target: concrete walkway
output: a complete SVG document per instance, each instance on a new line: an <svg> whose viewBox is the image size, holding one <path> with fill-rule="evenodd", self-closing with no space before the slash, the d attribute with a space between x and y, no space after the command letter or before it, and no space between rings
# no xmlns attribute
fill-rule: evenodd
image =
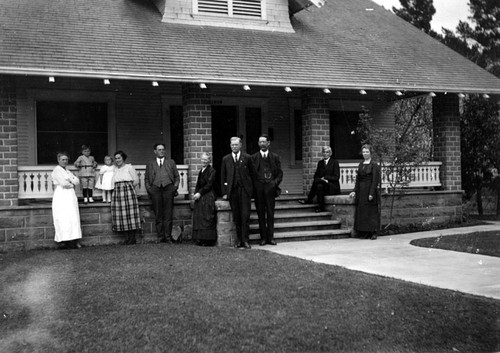
<svg viewBox="0 0 500 353"><path fill-rule="evenodd" d="M433 231L380 237L375 241L355 238L331 240L322 240L280 243L276 246L257 246L256 248L321 263L340 266L349 269L441 288L454 290L470 294L500 299L500 258L496 257L442 250L425 248L410 245L410 241L414 239L433 237L441 235L463 234L477 231L500 230L500 222L492 222L487 225Z"/></svg>

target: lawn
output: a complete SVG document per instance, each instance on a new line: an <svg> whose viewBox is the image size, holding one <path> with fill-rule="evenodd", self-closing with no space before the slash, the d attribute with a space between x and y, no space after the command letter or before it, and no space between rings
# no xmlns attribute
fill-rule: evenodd
<svg viewBox="0 0 500 353"><path fill-rule="evenodd" d="M40 251L0 254L0 352L51 352L274 352L490 352L500 350L500 301L379 277L254 249L248 251L225 248L209 248L190 245L145 244L133 246L113 246L57 251Z"/></svg>
<svg viewBox="0 0 500 353"><path fill-rule="evenodd" d="M432 248L462 252L485 255L500 257L500 231L487 231L483 232L477 232L466 234L451 235L428 238L417 239L410 242L413 245L423 247Z"/></svg>

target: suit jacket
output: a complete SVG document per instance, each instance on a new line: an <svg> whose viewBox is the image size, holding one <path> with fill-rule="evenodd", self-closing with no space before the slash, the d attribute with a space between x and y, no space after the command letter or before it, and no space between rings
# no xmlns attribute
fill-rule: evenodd
<svg viewBox="0 0 500 353"><path fill-rule="evenodd" d="M341 192L339 180L340 178L340 169L338 161L333 158L329 158L328 164L325 165L325 160L323 159L318 162L316 171L314 175L315 180L319 179L324 178L328 180L329 192L330 195L337 195Z"/></svg>
<svg viewBox="0 0 500 353"><path fill-rule="evenodd" d="M145 180L145 186L148 193L149 193L155 179L157 173L160 167L158 165L156 157L155 159L148 161L146 165ZM177 190L180 183L180 177L176 165L174 161L170 159L164 158L164 162L163 167L166 168L167 173L168 177L173 185L175 190Z"/></svg>
<svg viewBox="0 0 500 353"><path fill-rule="evenodd" d="M216 177L216 171L209 164L203 172L200 170L195 188L195 193L199 192L202 196L211 191L213 191L214 184Z"/></svg>
<svg viewBox="0 0 500 353"><path fill-rule="evenodd" d="M274 181L276 190L276 195L274 196L278 196L281 194L281 190L279 187L282 181L283 177L283 172L281 168L281 164L280 159L278 155L268 150L268 156L271 167L272 179ZM259 179L258 178L258 172L262 158L261 152L260 151L252 155L252 161L254 165L255 174L255 180Z"/></svg>
<svg viewBox="0 0 500 353"><path fill-rule="evenodd" d="M233 187L234 181L234 163L233 154L231 153L223 157L221 168L221 187L222 195L227 195L228 199L230 198ZM249 197L252 197L253 191L253 180L255 173L253 163L250 155L240 152L240 159L238 163L240 163L240 168L242 179L242 185Z"/></svg>

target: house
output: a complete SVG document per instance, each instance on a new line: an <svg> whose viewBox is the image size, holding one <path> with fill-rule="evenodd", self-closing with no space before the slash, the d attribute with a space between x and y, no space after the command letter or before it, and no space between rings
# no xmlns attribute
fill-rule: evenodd
<svg viewBox="0 0 500 353"><path fill-rule="evenodd" d="M38 247L52 242L50 204L26 204L25 200L50 193L49 172L56 163L55 152L62 149L69 151L74 160L82 143L90 144L98 161L118 149L126 151L132 164L142 166L152 155L153 143L163 142L184 173L184 195L193 191L202 151L213 151L214 167L229 150L229 137L242 135L246 152L256 152L258 134L268 132L272 139L272 149L281 156L284 173L283 189L290 194L302 194L309 188L322 145L331 145L342 166L344 186L351 184L352 163L359 159L359 142L351 132L363 107L368 108L379 126L392 127L396 92L412 95L433 93L435 165L436 171L429 185L439 179L439 190L427 197L434 202L436 215L461 217L459 93L486 93L493 99L500 94L500 80L370 0L310 0L3 0L0 9L0 115L1 128L0 250ZM85 234L100 235L102 242L116 240L102 225L110 220L94 208L81 208ZM187 200L179 199L177 219L181 228L188 226L190 212ZM422 213L413 218L428 217Z"/></svg>

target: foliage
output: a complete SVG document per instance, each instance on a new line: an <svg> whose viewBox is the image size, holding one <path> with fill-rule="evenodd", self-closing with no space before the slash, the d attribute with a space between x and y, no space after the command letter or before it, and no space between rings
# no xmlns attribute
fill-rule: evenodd
<svg viewBox="0 0 500 353"><path fill-rule="evenodd" d="M391 195L391 203L388 221L392 222L394 206L396 197L402 195L413 177L414 167L419 165L429 160L431 156L431 146L432 142L431 129L431 102L429 98L421 96L403 100L396 103L395 125L393 129L381 128L374 125L369 113L366 109L360 116L358 130L363 144L367 143L372 146L375 159L379 161Z"/></svg>
<svg viewBox="0 0 500 353"><path fill-rule="evenodd" d="M477 199L477 207L479 215L483 213L482 200L482 189L490 180L489 168L500 166L499 141L500 130L498 109L499 105L478 96L471 96L463 102L464 110L461 123L462 135L461 145L462 155L462 181L464 189L468 198L475 194ZM456 29L457 35L449 30L443 30L444 35L440 39L445 44L495 75L500 78L500 2L496 0L469 0L469 6L472 14L469 18L472 24L460 21Z"/></svg>
<svg viewBox="0 0 500 353"><path fill-rule="evenodd" d="M433 0L400 0L402 8L400 9L393 7L392 9L394 13L403 19L411 24L427 33L431 33L431 27L430 23L432 18L436 11L433 5Z"/></svg>
<svg viewBox="0 0 500 353"><path fill-rule="evenodd" d="M463 188L468 198L472 197L474 192L478 198L477 205L479 214L483 213L481 198L481 190L485 184L491 181L491 168L497 167L500 160L500 118L498 112L498 104L487 100L477 95L469 95L464 102L464 110L461 121L461 143L462 165L462 178Z"/></svg>

